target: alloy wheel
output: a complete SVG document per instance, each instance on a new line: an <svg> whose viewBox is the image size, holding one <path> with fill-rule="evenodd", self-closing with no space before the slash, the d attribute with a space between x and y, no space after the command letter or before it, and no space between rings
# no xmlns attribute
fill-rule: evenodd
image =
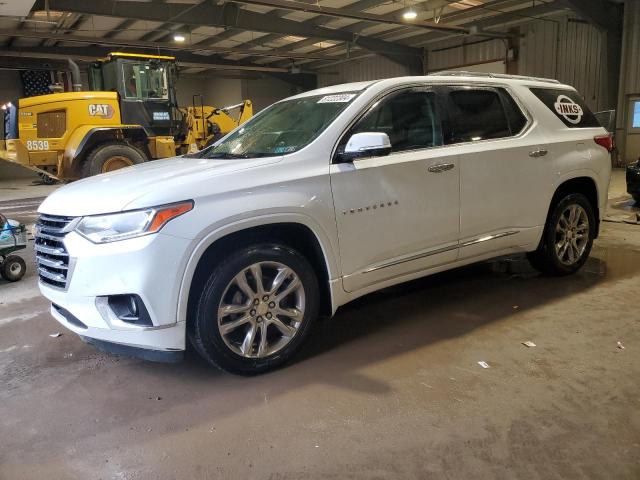
<svg viewBox="0 0 640 480"><path fill-rule="evenodd" d="M577 204L571 204L562 212L557 221L555 233L555 250L558 260L563 264L569 266L573 265L579 261L583 256L589 241L589 221L587 213L583 207Z"/></svg>
<svg viewBox="0 0 640 480"><path fill-rule="evenodd" d="M266 261L252 264L240 271L227 285L221 299L217 314L218 329L225 344L236 354L246 358L262 358L275 354L292 341L303 321L305 310L305 294L303 285L298 276L290 267L278 262Z"/></svg>

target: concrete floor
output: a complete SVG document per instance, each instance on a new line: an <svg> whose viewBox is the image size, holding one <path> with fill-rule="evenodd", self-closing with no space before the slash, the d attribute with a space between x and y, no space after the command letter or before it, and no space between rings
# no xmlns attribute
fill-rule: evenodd
<svg viewBox="0 0 640 480"><path fill-rule="evenodd" d="M33 268L21 283L0 285L0 479L346 479L435 478L460 479L639 479L640 475L640 322L637 303L640 274L640 226L629 223L635 212L623 190L622 174L617 171L612 184L609 218L586 266L574 277L555 279L538 276L520 256L488 262L438 275L373 294L341 309L334 319L318 323L302 354L288 368L256 378L235 377L210 369L191 353L182 364L164 365L105 355L84 344L49 317L47 302L38 295ZM32 222L37 201L22 200L0 209L11 216ZM521 343L530 340L538 345L529 349ZM477 362L486 361L491 367L483 370Z"/></svg>

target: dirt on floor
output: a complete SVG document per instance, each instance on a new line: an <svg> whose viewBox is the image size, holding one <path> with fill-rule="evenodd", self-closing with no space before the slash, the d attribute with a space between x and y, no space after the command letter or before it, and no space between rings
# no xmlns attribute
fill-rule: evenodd
<svg viewBox="0 0 640 480"><path fill-rule="evenodd" d="M209 368L190 351L182 364L157 364L100 353L50 318L47 302L38 294L30 250L25 254L31 271L21 283L0 285L0 479L363 479L639 479L640 475L640 318L637 301L640 282L640 227L632 222L636 211L622 191L613 191L608 220L585 267L573 277L546 278L533 271L522 256L503 258L444 273L368 295L339 310L335 318L317 323L304 349L292 364L278 371L255 378L234 377ZM38 202L23 201L10 212L28 222Z"/></svg>

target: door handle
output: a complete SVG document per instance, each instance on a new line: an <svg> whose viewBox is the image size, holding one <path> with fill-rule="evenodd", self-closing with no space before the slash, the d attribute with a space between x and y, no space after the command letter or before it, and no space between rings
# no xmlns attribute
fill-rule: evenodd
<svg viewBox="0 0 640 480"><path fill-rule="evenodd" d="M546 156L548 152L546 149L538 149L540 150L536 150L529 152L529 156L534 158Z"/></svg>
<svg viewBox="0 0 640 480"><path fill-rule="evenodd" d="M453 169L455 165L451 163L445 163L443 164L438 164L428 167L428 171L432 173L440 173Z"/></svg>

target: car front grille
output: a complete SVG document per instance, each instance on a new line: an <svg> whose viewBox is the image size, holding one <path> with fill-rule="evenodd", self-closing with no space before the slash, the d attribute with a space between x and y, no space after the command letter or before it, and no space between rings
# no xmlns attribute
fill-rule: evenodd
<svg viewBox="0 0 640 480"><path fill-rule="evenodd" d="M69 255L64 245L63 241L64 237L68 231L67 228L74 219L73 217L55 216L42 214L39 218L36 224L35 235L35 248L37 268L40 281L49 286L60 289L66 289L70 278L70 268Z"/></svg>

